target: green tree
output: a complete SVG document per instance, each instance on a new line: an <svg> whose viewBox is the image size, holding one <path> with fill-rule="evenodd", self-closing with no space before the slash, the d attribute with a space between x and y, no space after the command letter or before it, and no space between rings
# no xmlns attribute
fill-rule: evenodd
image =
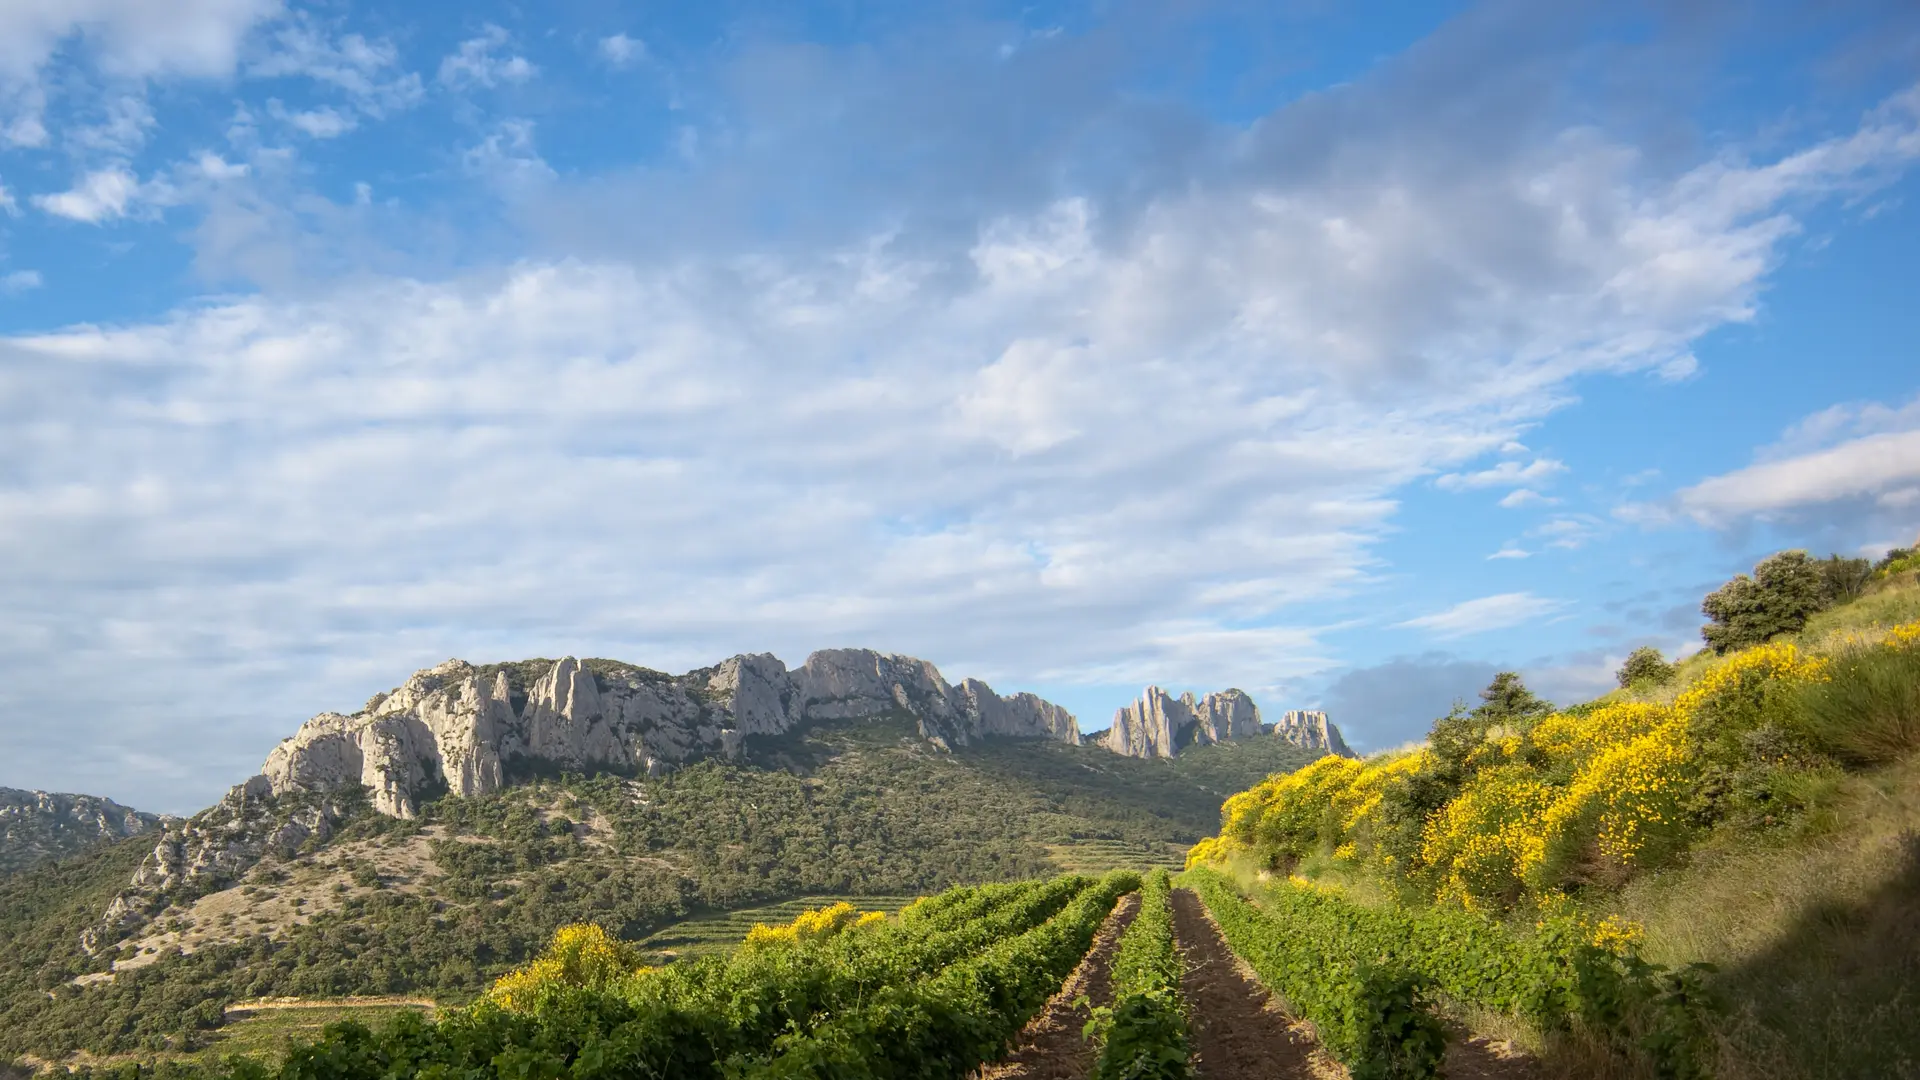
<svg viewBox="0 0 1920 1080"><path fill-rule="evenodd" d="M1488 726L1504 723L1526 723L1552 712L1554 707L1551 703L1534 695L1525 685L1518 673L1508 671L1498 673L1488 687L1479 692L1482 704L1473 710L1473 716Z"/></svg>
<svg viewBox="0 0 1920 1080"><path fill-rule="evenodd" d="M1644 646L1634 650L1616 673L1617 681L1622 688L1628 688L1638 684L1662 685L1671 680L1676 672L1675 666L1667 662L1659 650L1650 646Z"/></svg>
<svg viewBox="0 0 1920 1080"><path fill-rule="evenodd" d="M1771 555L1756 566L1752 576L1738 575L1703 600L1702 611L1711 621L1701 629L1708 646L1721 653L1763 643L1780 634L1799 631L1811 616L1827 606L1828 583L1820 564L1810 558L1805 550L1789 550Z"/></svg>
<svg viewBox="0 0 1920 1080"><path fill-rule="evenodd" d="M1862 558L1847 558L1832 553L1828 558L1817 563L1825 586L1824 599L1826 607L1846 603L1858 598L1866 585L1873 578L1874 566L1869 560Z"/></svg>

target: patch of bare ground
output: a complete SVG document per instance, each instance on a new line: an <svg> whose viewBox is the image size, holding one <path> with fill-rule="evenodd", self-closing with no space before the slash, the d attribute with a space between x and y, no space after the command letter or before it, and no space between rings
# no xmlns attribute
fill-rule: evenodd
<svg viewBox="0 0 1920 1080"><path fill-rule="evenodd" d="M1307 1025L1292 1022L1283 1008L1228 947L1196 894L1179 888L1172 893L1177 941L1185 954L1187 967L1183 985L1190 1016L1190 1037L1197 1075L1205 1080L1326 1080L1346 1074L1320 1050Z"/></svg>
<svg viewBox="0 0 1920 1080"><path fill-rule="evenodd" d="M203 946L241 940L263 934L274 938L342 906L348 899L381 890L417 893L431 889L430 881L441 872L431 856L430 842L445 831L440 825L402 839L378 838L335 845L289 859L264 859L229 888L198 898L189 905L169 908L146 924L146 933L122 946L123 954L113 965L114 972L147 966L174 950L190 954ZM98 973L75 980L101 981L107 973ZM369 866L377 876L377 885L365 872Z"/></svg>
<svg viewBox="0 0 1920 1080"><path fill-rule="evenodd" d="M415 1007L433 1010L439 1007L432 999L395 995L353 996L314 999L295 997L280 997L256 999L234 1003L224 1010L224 1018L231 1021L270 1011L309 1009L336 1009L352 1007Z"/></svg>
<svg viewBox="0 0 1920 1080"><path fill-rule="evenodd" d="M1505 1040L1475 1035L1463 1028L1456 1027L1449 1031L1449 1041L1441 1073L1448 1080L1545 1080L1546 1075L1538 1060Z"/></svg>
<svg viewBox="0 0 1920 1080"><path fill-rule="evenodd" d="M1081 1035L1090 1011L1074 1003L1084 995L1092 1006L1112 1004L1111 963L1119 938L1138 911L1139 897L1137 893L1124 896L1100 929L1088 953L1060 989L1018 1035L1008 1056L977 1071L973 1080L1081 1080L1091 1074L1097 1055L1095 1047Z"/></svg>

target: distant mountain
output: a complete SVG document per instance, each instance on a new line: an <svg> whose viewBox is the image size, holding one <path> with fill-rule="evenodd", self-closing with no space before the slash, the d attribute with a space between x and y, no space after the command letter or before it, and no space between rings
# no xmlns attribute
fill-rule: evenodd
<svg viewBox="0 0 1920 1080"><path fill-rule="evenodd" d="M52 793L0 787L0 875L10 874L49 858L67 858L102 842L122 839L158 828L165 819L159 815L137 811L105 798L81 794Z"/></svg>
<svg viewBox="0 0 1920 1080"><path fill-rule="evenodd" d="M1243 690L1229 689L1196 698L1190 691L1177 698L1156 686L1147 686L1138 700L1118 710L1109 729L1097 737L1097 743L1116 753L1138 758L1171 758L1192 747L1274 737L1292 746L1315 752L1354 757L1337 728L1328 721L1325 712L1292 710L1285 713L1279 724L1263 724L1257 704Z"/></svg>

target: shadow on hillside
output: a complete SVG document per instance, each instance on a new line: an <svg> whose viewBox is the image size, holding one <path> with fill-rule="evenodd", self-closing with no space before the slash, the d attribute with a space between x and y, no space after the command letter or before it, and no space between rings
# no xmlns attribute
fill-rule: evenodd
<svg viewBox="0 0 1920 1080"><path fill-rule="evenodd" d="M1899 863L1880 888L1862 903L1827 905L1807 913L1776 945L1741 965L1723 972L1717 982L1731 1012L1724 1079L1805 1077L1809 1080L1865 1080L1869 1078L1920 1080L1920 832L1903 834L1893 856Z"/></svg>

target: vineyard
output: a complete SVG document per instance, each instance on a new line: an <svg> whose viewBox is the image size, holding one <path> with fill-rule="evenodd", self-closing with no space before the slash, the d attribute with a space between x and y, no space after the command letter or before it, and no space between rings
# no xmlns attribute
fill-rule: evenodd
<svg viewBox="0 0 1920 1080"><path fill-rule="evenodd" d="M1149 1080L1244 1074L1209 1064L1244 1062L1250 1022L1195 1014L1196 979L1192 956L1229 948L1259 976L1237 989L1252 1017L1275 1025L1262 1051L1285 1072L1303 1074L1312 1059L1338 1061L1358 1080L1439 1076L1449 1030L1433 1015L1434 993L1466 989L1500 1008L1596 1012L1581 994L1599 986L1616 995L1622 983L1593 980L1605 966L1583 943L1558 953L1552 935L1524 944L1502 942L1492 926L1452 927L1452 936L1343 908L1337 900L1291 886L1244 891L1226 876L1202 868L1177 877L1161 869L956 888L914 901L892 915L844 901L800 912L788 922L755 924L737 945L655 967L646 952L589 923L566 927L534 961L500 979L482 999L463 1009L392 1015L378 1031L354 1020L331 1024L317 1040L291 1044L277 1060L233 1056L216 1068L180 1061L119 1066L114 1075L250 1080L381 1080L396 1077L904 1078L1056 1076ZM1464 942L1483 948L1466 967L1491 974L1437 981L1431 955ZM1313 1027L1318 1043L1262 1006L1270 988ZM1050 1018L1057 1037L1036 1052L1032 1032Z"/></svg>

